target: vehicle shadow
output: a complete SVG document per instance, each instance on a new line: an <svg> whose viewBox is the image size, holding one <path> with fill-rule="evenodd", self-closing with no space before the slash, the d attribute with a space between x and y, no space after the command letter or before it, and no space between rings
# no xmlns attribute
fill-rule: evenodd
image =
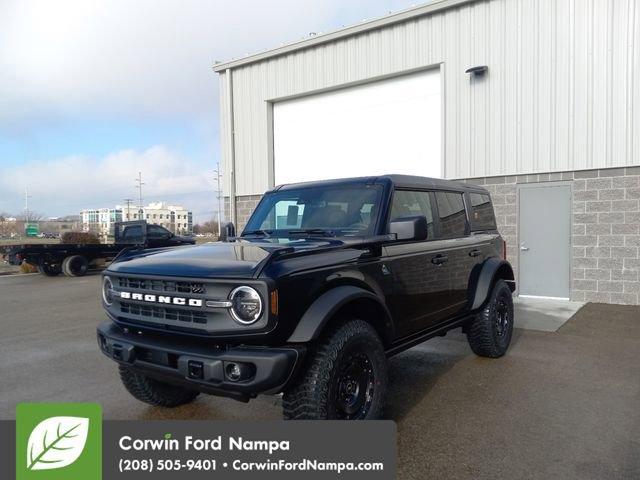
<svg viewBox="0 0 640 480"><path fill-rule="evenodd" d="M399 422L415 407L427 397L434 386L446 376L448 372L464 359L475 357L467 341L466 337L459 329L444 336L430 340L394 357L389 360L389 382L384 417ZM522 331L514 328L510 349L517 345L522 335Z"/></svg>
<svg viewBox="0 0 640 480"><path fill-rule="evenodd" d="M461 360L473 354L465 343L458 340L436 339L417 346L390 359L389 364L389 383L384 417L398 422L426 397L438 381Z"/></svg>

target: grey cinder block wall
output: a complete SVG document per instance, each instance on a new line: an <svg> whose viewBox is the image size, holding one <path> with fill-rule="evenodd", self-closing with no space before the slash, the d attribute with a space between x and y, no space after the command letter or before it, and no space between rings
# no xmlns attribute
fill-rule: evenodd
<svg viewBox="0 0 640 480"><path fill-rule="evenodd" d="M518 227L518 184L561 181L570 182L572 187L572 249L571 300L580 301L638 305L640 298L640 261L639 257L640 237L640 167L628 167L583 171L465 179L466 182L482 185L492 193L499 228L508 245L508 258L517 272L519 248Z"/></svg>
<svg viewBox="0 0 640 480"><path fill-rule="evenodd" d="M628 167L596 170L465 179L464 182L482 185L488 189L492 196L499 229L508 244L507 255L518 275L519 240L518 235L518 185L523 184L562 181L572 183L572 249L571 300L636 305L640 303L640 167ZM241 232L260 199L261 195L237 196L237 231ZM225 216L229 219L229 204L228 197L225 201Z"/></svg>

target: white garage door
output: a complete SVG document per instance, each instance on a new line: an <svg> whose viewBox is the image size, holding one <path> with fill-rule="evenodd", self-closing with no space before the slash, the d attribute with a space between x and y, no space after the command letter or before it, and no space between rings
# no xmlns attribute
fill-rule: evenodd
<svg viewBox="0 0 640 480"><path fill-rule="evenodd" d="M278 102L273 105L274 162L275 184L312 180L397 173L436 177L442 177L442 112L440 72L436 69L402 76L334 91Z"/></svg>

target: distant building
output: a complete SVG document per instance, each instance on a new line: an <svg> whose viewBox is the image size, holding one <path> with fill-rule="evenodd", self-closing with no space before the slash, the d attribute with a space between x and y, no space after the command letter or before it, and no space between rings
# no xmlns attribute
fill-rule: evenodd
<svg viewBox="0 0 640 480"><path fill-rule="evenodd" d="M114 227L114 223L123 220L122 214L122 210L119 206L115 208L87 209L81 211L82 227L83 231L92 232L101 235L113 235Z"/></svg>
<svg viewBox="0 0 640 480"><path fill-rule="evenodd" d="M192 216L192 212L181 206L175 205L170 205L164 202L153 202L143 208L141 213L137 207L131 206L130 208L117 206L116 208L122 211L122 217L125 221L143 219L149 223L159 225L169 230L175 234L187 234L192 233L193 223Z"/></svg>
<svg viewBox="0 0 640 480"><path fill-rule="evenodd" d="M81 211L82 230L102 235L113 235L115 222L135 220L145 220L149 223L159 225L176 234L188 234L192 232L193 223L192 212L181 206L168 204L164 202L155 202L143 207L141 213L137 206L126 207L118 205L114 208L86 209Z"/></svg>
<svg viewBox="0 0 640 480"><path fill-rule="evenodd" d="M18 221L16 217L6 217L0 216L0 238L8 237L13 238L22 228Z"/></svg>

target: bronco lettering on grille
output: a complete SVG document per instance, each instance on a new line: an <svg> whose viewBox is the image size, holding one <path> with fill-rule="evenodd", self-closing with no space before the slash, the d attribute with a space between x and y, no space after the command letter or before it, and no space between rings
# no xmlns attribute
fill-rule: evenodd
<svg viewBox="0 0 640 480"><path fill-rule="evenodd" d="M154 303L172 304L182 306L199 307L203 307L203 300L199 299L179 297L175 297L160 295L125 292L120 292L121 299L128 299Z"/></svg>

